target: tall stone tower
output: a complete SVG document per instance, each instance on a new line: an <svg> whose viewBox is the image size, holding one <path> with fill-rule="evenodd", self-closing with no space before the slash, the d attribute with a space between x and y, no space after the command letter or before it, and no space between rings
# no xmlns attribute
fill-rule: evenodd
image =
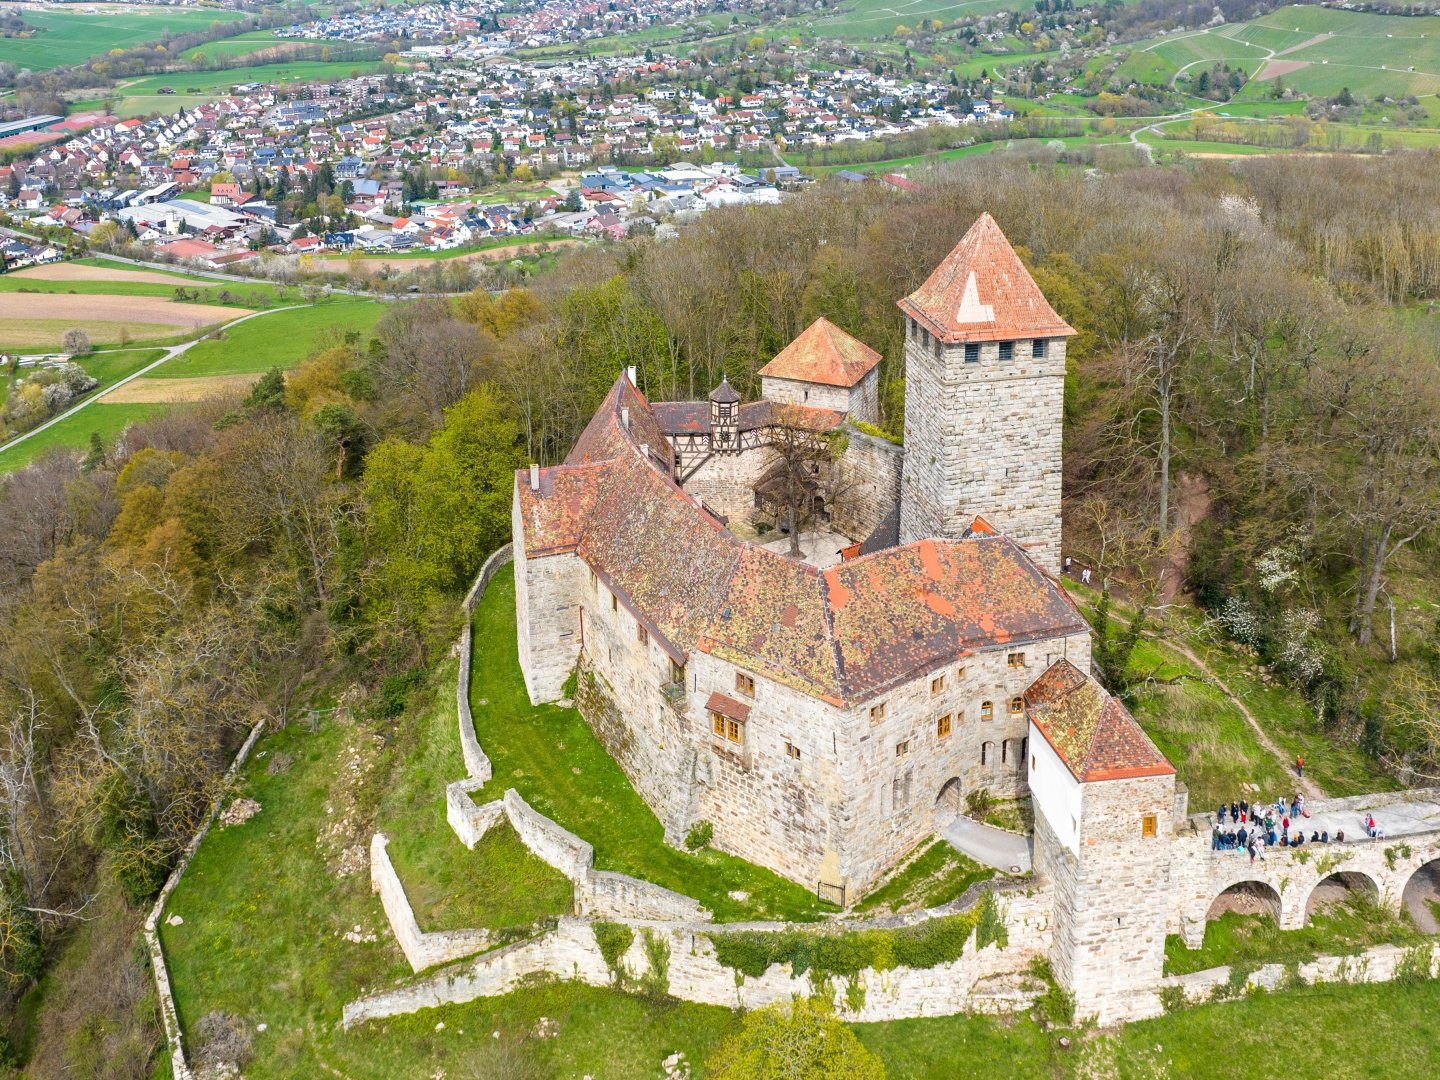
<svg viewBox="0 0 1440 1080"><path fill-rule="evenodd" d="M1183 799L1178 797L1175 771L1126 710L1093 679L1062 658L1049 668L1024 694L1029 727L1028 780L1035 806L1034 867L1054 888L1052 967L1059 984L1077 994L1078 1015L1108 1023L1154 1013L1154 991L1162 975L1171 890L1171 863L1176 820L1183 817Z"/></svg>
<svg viewBox="0 0 1440 1080"><path fill-rule="evenodd" d="M1044 570L1059 573L1061 522L1061 439L1066 340L1076 332L1052 309L990 214L983 214L922 286L898 303L906 316L905 454L901 495L900 543L931 537L961 537L977 515L1021 545Z"/></svg>

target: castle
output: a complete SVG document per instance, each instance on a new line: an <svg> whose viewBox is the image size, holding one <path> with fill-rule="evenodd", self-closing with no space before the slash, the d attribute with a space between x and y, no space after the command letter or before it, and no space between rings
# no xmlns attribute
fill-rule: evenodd
<svg viewBox="0 0 1440 1080"><path fill-rule="evenodd" d="M618 378L563 465L520 472L512 502L519 658L532 702L559 700L573 672L579 708L678 845L699 821L711 824L715 845L805 884L842 906L854 902L978 791L1035 800L1035 870L1056 894L1052 960L1061 983L1074 989L1102 982L1116 995L1153 988L1175 913L1170 878L1171 843L1185 806L1173 769L1122 706L1091 677L1090 629L1060 584L1061 419L1068 324L1052 309L994 221L984 214L922 286L898 303L905 317L905 448L855 427L878 419L878 353L821 319L760 370L762 400L746 403L725 380L702 402L648 402L629 373ZM843 453L814 484L821 538L801 561L756 533L757 514L783 435L842 439Z"/></svg>

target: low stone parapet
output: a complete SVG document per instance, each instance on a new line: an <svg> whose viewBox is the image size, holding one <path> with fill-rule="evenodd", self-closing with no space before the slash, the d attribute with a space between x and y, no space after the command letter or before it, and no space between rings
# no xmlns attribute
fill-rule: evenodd
<svg viewBox="0 0 1440 1080"><path fill-rule="evenodd" d="M386 850L389 839L377 832L371 842L371 888L378 894L395 938L411 967L416 972L482 951L489 945L490 936L486 930L476 929L427 933L421 930Z"/></svg>
<svg viewBox="0 0 1440 1080"><path fill-rule="evenodd" d="M695 899L663 887L619 872L587 870L583 885L577 885L576 896L578 913L604 919L626 918L677 922L709 919L708 913Z"/></svg>
<svg viewBox="0 0 1440 1080"><path fill-rule="evenodd" d="M483 788L483 781L474 778L451 783L446 788L447 822L465 846L470 850L504 814L504 804L498 800L478 805L472 797L472 793Z"/></svg>
<svg viewBox="0 0 1440 1080"><path fill-rule="evenodd" d="M1161 980L1161 989L1179 987L1188 1003L1196 1003L1213 999L1220 988L1225 987L1224 996L1234 996L1251 988L1275 991L1296 980L1304 984L1338 983L1355 984L1388 982L1407 974L1423 978L1435 977L1440 971L1440 941L1407 947L1394 945L1378 945L1351 956L1325 956L1291 967L1280 964L1268 964L1246 973L1242 981L1236 978L1232 966L1221 966L1183 975L1167 976Z"/></svg>

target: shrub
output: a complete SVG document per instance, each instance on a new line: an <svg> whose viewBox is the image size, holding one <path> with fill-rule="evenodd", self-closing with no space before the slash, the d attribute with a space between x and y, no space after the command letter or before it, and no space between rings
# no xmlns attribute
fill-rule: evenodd
<svg viewBox="0 0 1440 1080"><path fill-rule="evenodd" d="M238 1017L221 1011L213 1011L202 1016L196 1025L197 1047L197 1058L205 1070L218 1070L228 1065L243 1068L251 1058L252 1048L251 1026Z"/></svg>
<svg viewBox="0 0 1440 1080"><path fill-rule="evenodd" d="M968 816L976 820L981 820L993 809L995 802L994 797L988 789L978 788L966 793L966 812Z"/></svg>
<svg viewBox="0 0 1440 1080"><path fill-rule="evenodd" d="M607 967L617 985L623 985L625 972L620 963L621 959L631 946L634 939L633 929L627 925L608 922L597 921L592 924L592 930Z"/></svg>
<svg viewBox="0 0 1440 1080"><path fill-rule="evenodd" d="M684 843L687 849L691 851L696 851L710 845L713 839L713 824L705 819L697 822L688 830Z"/></svg>
<svg viewBox="0 0 1440 1080"><path fill-rule="evenodd" d="M979 916L976 926L976 950L982 949L993 943L1003 949L1008 943L1008 930L999 910L999 906L993 893L985 893L978 907Z"/></svg>
<svg viewBox="0 0 1440 1080"><path fill-rule="evenodd" d="M1174 1013L1184 1008L1186 1004L1186 999L1183 987L1173 985L1162 987L1159 992L1159 996L1162 1007L1166 1014Z"/></svg>
<svg viewBox="0 0 1440 1080"><path fill-rule="evenodd" d="M841 1076L849 1080L883 1080L885 1071L881 1061L865 1048L853 1031L836 1017L831 1007L814 999L800 999L788 1004L777 1004L746 1014L738 1030L722 1043L711 1060L707 1076L714 1080L827 1080Z"/></svg>
<svg viewBox="0 0 1440 1080"><path fill-rule="evenodd" d="M670 946L668 940L647 927L642 932L644 949L648 962L648 970L639 979L640 990L648 997L656 999L665 997L669 991L668 971L670 956Z"/></svg>

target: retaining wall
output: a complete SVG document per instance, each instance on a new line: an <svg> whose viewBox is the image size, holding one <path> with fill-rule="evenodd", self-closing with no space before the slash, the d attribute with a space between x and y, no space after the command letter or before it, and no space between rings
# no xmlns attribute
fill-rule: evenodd
<svg viewBox="0 0 1440 1080"><path fill-rule="evenodd" d="M371 889L378 894L395 938L414 972L482 951L489 945L490 934L482 929L434 932L425 932L421 930L387 851L388 838L377 832L371 842Z"/></svg>
<svg viewBox="0 0 1440 1080"><path fill-rule="evenodd" d="M998 901L1011 937L1025 939L1025 947L991 945L977 951L973 931L960 958L928 969L896 968L882 972L867 968L855 977L865 990L863 1004L856 1010L845 1001L846 980L835 980L830 988L838 1012L847 1019L858 1022L950 1015L980 1005L985 1012L1029 1007L1035 994L1014 985L1036 955L1042 955L1044 935L1027 933L1048 918L1045 897L1015 893ZM343 1026L445 1004L460 1003L513 991L526 976L546 971L597 986L614 983L588 921L570 916L544 937L484 954L462 971L445 973L405 987L373 994L345 1006ZM809 973L794 975L788 964L771 965L761 976L743 976L718 962L709 934L719 930L786 930L786 924L748 924L719 928L703 924L627 920L636 932L634 942L618 963L632 980L651 972L644 934L658 935L668 947L667 986L669 995L683 1000L732 1007L755 1008L816 993ZM912 923L937 915L939 910L872 922L875 926ZM1006 983L999 993L977 997L975 990L988 979Z"/></svg>
<svg viewBox="0 0 1440 1080"><path fill-rule="evenodd" d="M144 923L143 933L151 959L157 990L157 997L171 1057L171 1069L174 1080L191 1080L192 1074L184 1054L183 1035L157 927L167 902L219 813L221 800L217 799L212 805L202 825L193 837L166 881ZM251 730L226 773L219 790L225 792L231 790L230 783L246 761L266 723L262 718Z"/></svg>

